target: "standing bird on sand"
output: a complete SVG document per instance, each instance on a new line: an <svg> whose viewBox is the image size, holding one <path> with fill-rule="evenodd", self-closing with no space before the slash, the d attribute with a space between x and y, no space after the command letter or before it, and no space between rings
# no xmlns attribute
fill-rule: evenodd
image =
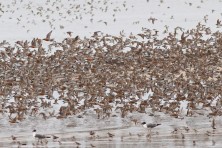
<svg viewBox="0 0 222 148"><path fill-rule="evenodd" d="M140 123L144 126L142 127L149 129L151 132L151 129L157 126L162 125L160 124L154 124L152 123L148 124L145 122Z"/></svg>
<svg viewBox="0 0 222 148"><path fill-rule="evenodd" d="M41 140L42 143L42 140L47 138L51 138L51 137L44 135L36 134L36 130L33 130L33 136L34 138L38 138L38 142Z"/></svg>
<svg viewBox="0 0 222 148"><path fill-rule="evenodd" d="M151 138L151 129L157 126L162 125L160 124L156 124L152 123L148 124L145 122L140 123L144 126L142 127L149 129L149 134L148 132L147 137Z"/></svg>

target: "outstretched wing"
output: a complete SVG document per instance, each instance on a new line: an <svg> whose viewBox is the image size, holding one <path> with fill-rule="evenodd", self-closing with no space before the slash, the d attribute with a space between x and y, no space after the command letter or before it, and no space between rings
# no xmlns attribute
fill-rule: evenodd
<svg viewBox="0 0 222 148"><path fill-rule="evenodd" d="M52 31L51 31L46 35L46 39L50 39L50 38Z"/></svg>

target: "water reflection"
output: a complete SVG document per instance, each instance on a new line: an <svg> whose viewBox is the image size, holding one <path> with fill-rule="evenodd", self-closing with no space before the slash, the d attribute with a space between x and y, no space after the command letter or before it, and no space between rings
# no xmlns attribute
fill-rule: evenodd
<svg viewBox="0 0 222 148"><path fill-rule="evenodd" d="M218 147L222 144L220 140L221 132L215 131L214 132L203 129L199 130L200 133L196 134L196 133L192 131L186 132L181 130L180 132L176 133L167 133L167 129L160 128L155 131L153 131L151 137L149 138L146 137L146 131L139 127L133 127L123 128L110 128L99 130L95 132L95 137L91 137L89 133L91 131L89 130L75 131L67 133L52 133L60 138L59 139L53 140L52 138L48 140L47 144L43 143L38 143L37 140L33 139L30 134L25 133L21 133L20 132L21 136L17 136L17 140L15 141L12 140L11 137L1 137L0 147L58 147L100 147L119 148L152 147L207 147ZM109 132L115 134L115 137L110 137L106 134ZM163 133L160 132L163 131Z"/></svg>

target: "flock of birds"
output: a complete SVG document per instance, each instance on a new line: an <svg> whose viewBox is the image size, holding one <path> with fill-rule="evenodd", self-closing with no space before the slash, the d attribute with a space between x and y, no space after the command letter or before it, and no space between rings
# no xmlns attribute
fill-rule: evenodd
<svg viewBox="0 0 222 148"><path fill-rule="evenodd" d="M74 22L80 22L87 19L88 24L98 23L102 23L107 26L108 22L106 19L102 19L97 17L97 13L109 13L111 18L112 18L113 22L117 21L116 15L120 12L125 11L129 11L127 10L134 7L129 5L126 1L120 2L116 2L108 0L86 0L88 1L69 0L64 3L60 0L53 1L49 0L41 2L36 2L20 0L15 0L3 3L0 7L0 17L7 17L7 20L11 20L16 22L18 26L26 29L27 33L30 33L30 26L37 26L42 23L54 30L57 29L65 29L64 22L71 24ZM85 24L83 28L88 28L89 25ZM8 16L6 15L11 14Z"/></svg>
<svg viewBox="0 0 222 148"><path fill-rule="evenodd" d="M118 22L122 22L122 18L121 15L128 12L130 16L133 11L137 11L134 9L134 5L129 2L125 1L98 0L88 0L84 1L74 0L69 0L64 3L60 0L51 1L51 0L34 2L30 1L18 0L14 0L12 1L2 2L0 5L0 12L1 24L9 21L18 27L18 28L26 30L27 34L31 35L34 29L45 28L62 32L65 33L65 30L70 29L70 26L81 26L85 26L81 29L91 28L93 25L96 29L95 25L107 28L105 27L108 25L112 25ZM153 27L156 22L160 23L166 22L165 18L172 20L179 18L173 14L169 13L162 13L162 19L156 18L156 12L152 12L149 14L147 14L146 22L147 22L146 26ZM184 7L195 7L200 8L205 1L201 0L200 6L186 1L185 2ZM160 0L157 4L160 9L166 9L165 7L170 10L171 7L165 4L164 0ZM136 25L144 22L139 18L133 18L130 23ZM204 16L204 22L206 23L210 14ZM151 7L149 3L151 2L147 1L147 7ZM215 10L210 10L214 14L218 12ZM186 22L189 18L185 18Z"/></svg>
<svg viewBox="0 0 222 148"><path fill-rule="evenodd" d="M71 1L67 12L59 12L63 6L61 0L53 1L48 0L44 3L50 6L46 9L42 7L32 8L32 1L25 6L32 16L46 17L47 21L43 19L42 22L48 22L52 30L47 34L45 38L34 38L30 41L16 41L13 46L6 41L0 42L0 103L0 113L3 117L7 117L8 121L12 124L18 123L23 121L30 116L46 120L50 118L62 119L72 116L80 118L84 118L84 114L89 110L94 112L98 119L105 119L118 116L122 118L128 118L128 114L133 113L137 113L146 114L148 109L152 109L152 115L156 112L162 112L176 118L183 119L184 116L192 117L206 115L211 118L222 115L221 104L222 106L221 92L222 81L221 77L222 71L222 49L222 33L218 31L213 32L210 28L199 22L195 28L187 30L181 27L176 27L173 32L169 32L169 26L165 26L164 35L160 37L160 32L154 29L142 28L142 32L137 34L132 33L128 36L122 31L116 36L111 35L98 31L93 33L92 37L84 37L76 36L70 31L67 32L67 37L61 42L56 41L53 37L54 26L56 19L51 17L55 13L59 13L60 19L68 21L73 21L79 19L83 19L82 13L91 14L90 21L92 24L94 20L94 9L99 9L103 12L109 11L107 6L112 4L112 1L107 0L103 1L97 1L97 6L93 0L83 5L72 5ZM14 0L11 5L0 7L0 13L10 13L14 14L14 9L9 12L10 6L15 6L18 1ZM152 124L148 124L137 119L130 119L136 124L142 122L143 127L150 129L160 125L159 123ZM38 142L43 143L46 138L51 138L44 135L36 134L36 130L33 130L33 137L38 138ZM116 12L121 11L121 8L117 7L113 9L113 21L116 22ZM216 28L221 28L222 24L220 18L215 22ZM153 24L159 20L151 16L148 21ZM18 23L25 20L21 14L17 19ZM124 10L128 11L126 0L122 5ZM212 128L216 130L215 120L213 119ZM53 140L58 139L58 136L52 135ZM110 138L115 136L111 133L107 133ZM208 21L207 14L204 18L205 23ZM29 21L27 23L35 24L35 20ZM102 22L107 26L107 22L102 20L97 21ZM92 130L89 135L94 136L95 134ZM51 10L51 5L57 10ZM47 43L47 49L42 45ZM16 137L12 136L12 140L16 140ZM60 29L65 28L61 24ZM100 4L101 2L102 6L97 8ZM59 109L54 107L59 105ZM81 144L76 142L77 146ZM71 20L69 16L73 17Z"/></svg>
<svg viewBox="0 0 222 148"><path fill-rule="evenodd" d="M55 143L59 143L59 145L62 145L66 140L63 138L57 136L53 134L49 134L45 135L43 134L39 134L38 135L37 130L34 129L32 132L33 132L33 138L36 140L35 143L32 143L33 146L38 146L40 145L45 146L47 145L49 141L48 139L52 139L50 140ZM162 125L160 124L146 124L146 122L142 122L143 127L150 130L150 134L149 132L146 137L149 138L151 138L151 129L157 126ZM18 147L25 146L29 145L26 143L28 142L21 142L16 136L12 135L11 138L14 144L18 144ZM90 131L88 137L89 135L89 140L94 140L100 138L100 136L94 131ZM75 145L77 147L81 146L81 143L77 141L76 137L74 136L70 137L72 138L65 138L73 142L72 145L73 146ZM115 134L108 132L107 131L107 135L109 139L110 142L115 136ZM95 145L91 144L90 143L90 147L96 147ZM133 134L129 132L129 136L133 136ZM137 134L139 138L140 137L143 135ZM121 140L122 142L124 137L122 135ZM65 141L62 141L63 140Z"/></svg>
<svg viewBox="0 0 222 148"><path fill-rule="evenodd" d="M89 109L93 109L99 118L105 118L113 116L113 112L119 112L122 118L126 117L129 112L133 112L146 113L146 108L152 108L153 112L159 111L169 114L174 117L178 118L185 112L185 116L194 116L203 113L199 110L207 110L204 114L208 114L210 117L221 115L221 74L222 70L221 63L221 33L217 32L211 33L210 29L199 23L196 29L189 30L182 32L180 38L177 38L179 32L176 27L174 32L162 39L158 39L158 32L144 28L142 33L125 37L123 33L118 36L104 35L100 32L96 32L89 38L72 37L71 32L67 33L68 37L61 42L54 41L51 37L52 30L47 34L46 38L42 39L34 38L31 42L25 41L17 41L14 47L8 46L6 41L0 44L5 49L0 51L1 62L0 66L1 72L0 79L1 87L0 94L2 103L0 108L2 114L8 114L9 122L16 123L25 119L27 115L36 116L41 116L45 119L52 117L63 118L81 113ZM62 48L62 50L57 50L52 54L42 47L42 42L49 42L49 49ZM53 105L58 104L62 99L62 102L59 110L53 109ZM146 97L143 96L150 92L154 93ZM188 106L182 106L182 102L186 102ZM51 112L45 110L50 107ZM205 36L210 36L210 38L204 39ZM57 92L59 96L52 95Z"/></svg>
<svg viewBox="0 0 222 148"><path fill-rule="evenodd" d="M82 144L83 141L78 141L82 138L76 138L76 134L75 136L66 137L60 137L54 134L38 134L36 130L34 128L33 133L33 137L35 140L35 142L32 142L32 145L37 147L40 146L46 146L50 143L51 147L53 144L53 146L57 145L64 146L67 144L70 146L74 147L86 147L86 145ZM209 141L211 138L212 145L213 146L217 145L216 144L217 136L221 136L217 134L214 128L212 131L205 131L204 135L199 134L199 131L195 129L192 129L188 127L185 127L181 128L176 128L171 132L170 136L176 139L181 140L183 146L184 145L184 141L187 137L187 139L192 142L189 144L194 146L198 145L199 141L197 137L201 135L201 136L205 136L205 140ZM108 141L114 141L118 139L118 135L115 135L115 133L109 132L106 133L106 137L105 135L100 135L95 131L91 130L88 134L84 136L87 143L87 147L97 147L97 141L108 139ZM142 122L141 125L146 129L148 129L148 132L145 137L147 142L151 142L151 136L155 134L154 140L158 139L159 133L160 132L151 132L151 128L152 129L162 124L150 123ZM130 138L130 140L135 139L141 140L141 136L142 138L146 132L140 133L133 133L129 132L128 135L124 134L120 136L121 142L128 141ZM29 146L28 142L26 141L21 141L22 139L13 135L11 136L12 142L12 144L17 144L18 147ZM194 132L190 131L193 130Z"/></svg>

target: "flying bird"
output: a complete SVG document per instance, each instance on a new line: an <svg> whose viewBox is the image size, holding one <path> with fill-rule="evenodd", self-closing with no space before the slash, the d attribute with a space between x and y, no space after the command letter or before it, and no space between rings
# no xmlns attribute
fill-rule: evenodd
<svg viewBox="0 0 222 148"><path fill-rule="evenodd" d="M42 40L48 41L52 41L55 40L50 38L51 36L52 31L51 31L45 36L47 37Z"/></svg>
<svg viewBox="0 0 222 148"><path fill-rule="evenodd" d="M73 32L69 31L66 33L71 37Z"/></svg>

